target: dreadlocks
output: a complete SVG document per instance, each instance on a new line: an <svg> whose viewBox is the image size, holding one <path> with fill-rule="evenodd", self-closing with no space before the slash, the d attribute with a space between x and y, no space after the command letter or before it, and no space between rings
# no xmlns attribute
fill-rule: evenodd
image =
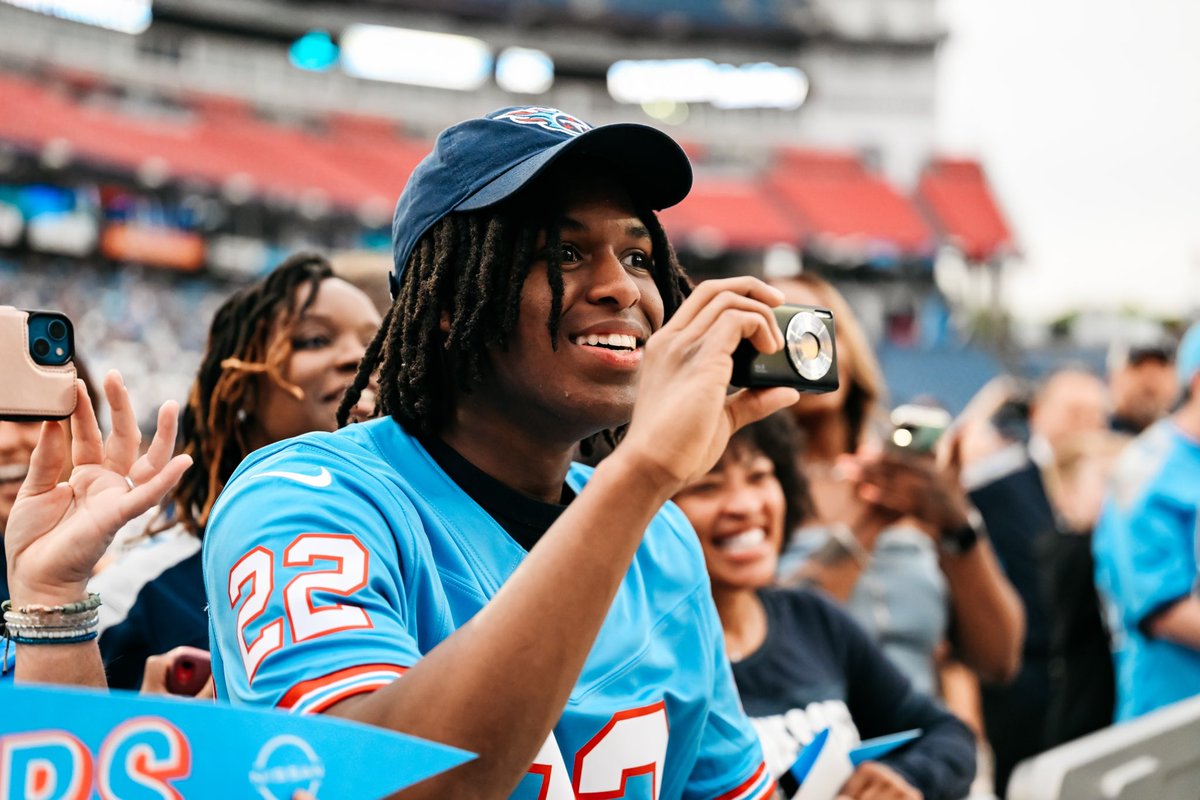
<svg viewBox="0 0 1200 800"><path fill-rule="evenodd" d="M469 391L481 378L488 347L505 347L517 321L522 287L536 259L545 256L552 300L546 328L552 345L556 347L563 295L558 223L550 213L516 209L512 205L469 213L453 213L441 219L420 239L404 271L400 291L363 359L355 379L341 402L337 421L343 426L372 376L378 374L379 390L375 413L389 415L415 436L435 435L443 429L453 411L455 391ZM638 213L651 236L655 279L668 320L690 291L690 283L652 210ZM537 238L545 230L546 248L535 253ZM449 330L442 332L443 314L448 320ZM554 208L553 202L540 207Z"/></svg>
<svg viewBox="0 0 1200 800"><path fill-rule="evenodd" d="M166 502L174 507L176 517L192 534L201 535L215 499L250 448L246 437L257 398L257 375L264 375L294 395L301 391L283 378L283 369L291 354L290 326L315 300L320 282L334 275L330 264L320 255L300 252L288 258L262 281L240 290L220 307L211 324L207 348L181 418L181 451L192 456L193 462ZM305 284L310 288L303 305L297 308L295 291Z"/></svg>

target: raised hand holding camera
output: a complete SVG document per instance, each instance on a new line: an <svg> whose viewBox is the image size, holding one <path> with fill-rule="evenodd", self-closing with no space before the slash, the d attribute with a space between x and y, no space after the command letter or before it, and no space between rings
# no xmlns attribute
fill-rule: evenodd
<svg viewBox="0 0 1200 800"><path fill-rule="evenodd" d="M732 353L744 339L760 353L777 353L785 343L772 309L783 301L782 293L759 280L747 277L707 281L699 285L665 326L648 339L632 422L620 449L628 456L636 451L640 463L665 477L669 495L711 468L723 452L730 435L740 427L793 404L799 397L794 389L783 387L746 389L729 395L727 391L733 369Z"/></svg>

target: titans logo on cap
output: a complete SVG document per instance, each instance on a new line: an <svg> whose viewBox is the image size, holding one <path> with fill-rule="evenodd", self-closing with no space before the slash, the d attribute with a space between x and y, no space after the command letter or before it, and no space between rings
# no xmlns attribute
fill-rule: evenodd
<svg viewBox="0 0 1200 800"><path fill-rule="evenodd" d="M591 125L569 114L557 109L546 107L529 107L505 112L493 118L525 125L534 125L550 131L571 136L577 136L592 129Z"/></svg>

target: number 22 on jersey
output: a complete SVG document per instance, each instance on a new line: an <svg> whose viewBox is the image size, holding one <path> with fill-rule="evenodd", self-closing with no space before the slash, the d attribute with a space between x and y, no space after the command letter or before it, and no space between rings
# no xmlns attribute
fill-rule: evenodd
<svg viewBox="0 0 1200 800"><path fill-rule="evenodd" d="M356 538L347 534L302 534L284 549L282 567L315 567L320 562L332 564L331 568L307 570L295 576L283 590L284 609L293 642L302 642L340 631L373 627L365 609L336 603L317 607L312 603L313 592L319 592L347 597L367 585L369 553ZM252 642L248 637L248 628L264 614L275 587L275 554L270 550L259 545L239 560L230 571L228 593L231 609L245 601L237 615L238 645L248 679L252 683L257 670L268 656L282 648L284 641L284 619L278 618L266 622Z"/></svg>

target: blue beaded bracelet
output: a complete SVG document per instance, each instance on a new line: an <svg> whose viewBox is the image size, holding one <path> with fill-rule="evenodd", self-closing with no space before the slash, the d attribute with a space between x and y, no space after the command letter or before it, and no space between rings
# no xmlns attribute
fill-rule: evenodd
<svg viewBox="0 0 1200 800"><path fill-rule="evenodd" d="M68 644L76 644L91 641L97 638L98 632L94 630L78 636L59 638L29 638L17 636L11 636L7 639L14 644L19 645L45 645Z"/></svg>

